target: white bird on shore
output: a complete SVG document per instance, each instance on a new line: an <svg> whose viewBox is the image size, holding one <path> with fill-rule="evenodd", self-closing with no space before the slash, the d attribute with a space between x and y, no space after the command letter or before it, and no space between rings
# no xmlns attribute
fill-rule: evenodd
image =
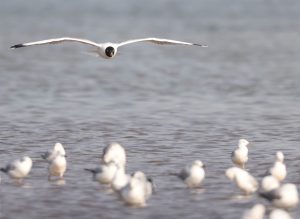
<svg viewBox="0 0 300 219"><path fill-rule="evenodd" d="M262 179L261 184L261 191L263 192L267 192L271 191L280 187L280 181L279 183L278 179L271 175L267 176L266 176Z"/></svg>
<svg viewBox="0 0 300 219"><path fill-rule="evenodd" d="M118 167L117 166L114 162L111 162L107 164L103 164L98 167L93 169L89 169L87 168L85 169L93 174L93 179L97 181L102 184L111 184L114 177L116 173Z"/></svg>
<svg viewBox="0 0 300 219"><path fill-rule="evenodd" d="M183 169L181 171L177 176L181 179L182 179L185 184L190 188L196 188L201 186L201 184L205 177L204 164L199 160L195 160L192 165L188 165Z"/></svg>
<svg viewBox="0 0 300 219"><path fill-rule="evenodd" d="M281 185L278 189L275 189L269 192L264 192L260 193L260 195L268 200L275 206L279 208L288 209L290 209L295 207L298 205L299 201L298 191L296 185L294 184L289 183Z"/></svg>
<svg viewBox="0 0 300 219"><path fill-rule="evenodd" d="M272 210L269 216L269 219L292 219L292 218L289 214L289 213L281 209L275 209L273 210Z"/></svg>
<svg viewBox="0 0 300 219"><path fill-rule="evenodd" d="M119 166L125 168L126 164L126 154L125 150L120 144L116 143L111 143L111 144L104 148L103 150L102 157L101 159L102 163L107 164L111 162L113 162Z"/></svg>
<svg viewBox="0 0 300 219"><path fill-rule="evenodd" d="M237 148L232 152L231 157L233 163L237 166L243 168L245 168L245 164L247 163L248 159L248 150L247 145L250 143L245 139L240 139L238 144L238 148Z"/></svg>
<svg viewBox="0 0 300 219"><path fill-rule="evenodd" d="M280 181L280 182L284 180L287 174L286 165L284 163L284 155L281 151L277 151L276 156L276 161L273 166L269 171L271 175L272 175Z"/></svg>
<svg viewBox="0 0 300 219"><path fill-rule="evenodd" d="M16 160L6 165L6 167L0 169L0 170L8 175L13 179L20 181L28 175L31 170L32 166L32 161L30 157L26 156L23 157L23 158Z"/></svg>
<svg viewBox="0 0 300 219"><path fill-rule="evenodd" d="M169 39L153 38L152 37L148 38L136 39L126 41L119 43L109 43L111 42L103 43L96 43L92 41L85 39L67 37L63 37L61 38L57 38L38 41L26 43L18 44L11 46L12 49L30 46L38 45L51 44L55 44L67 42L75 42L83 44L89 45L95 48L95 53L100 57L102 57L108 59L112 58L117 54L117 50L122 46L134 43L143 42L149 42L161 45L193 45L202 47L206 47L206 45L201 45L199 44L180 41L173 40Z"/></svg>
<svg viewBox="0 0 300 219"><path fill-rule="evenodd" d="M258 184L256 180L251 174L244 170L240 168L236 167L233 167L226 170L225 175L231 180L235 182L235 183L239 188L242 191L247 195L248 195L255 192L258 188Z"/></svg>
<svg viewBox="0 0 300 219"><path fill-rule="evenodd" d="M243 218L244 219L263 219L265 214L266 210L265 206L261 204L257 204L255 205L249 210L244 213Z"/></svg>

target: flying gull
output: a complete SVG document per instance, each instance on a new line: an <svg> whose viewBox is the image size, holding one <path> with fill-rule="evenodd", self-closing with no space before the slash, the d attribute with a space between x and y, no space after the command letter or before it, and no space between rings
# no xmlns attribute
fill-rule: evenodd
<svg viewBox="0 0 300 219"><path fill-rule="evenodd" d="M143 42L149 42L161 45L182 45L206 47L208 46L204 45L193 43L168 39L156 38L152 38L154 37L147 38L135 39L126 41L119 43L109 43L111 42L103 43L98 43L85 39L76 38L68 37L62 37L60 38L56 38L44 40L25 43L17 44L10 47L12 49L31 46L37 45L52 44L56 44L68 42L75 42L83 44L89 45L95 48L94 52L100 57L108 59L113 58L117 53L118 48L122 46L134 43Z"/></svg>

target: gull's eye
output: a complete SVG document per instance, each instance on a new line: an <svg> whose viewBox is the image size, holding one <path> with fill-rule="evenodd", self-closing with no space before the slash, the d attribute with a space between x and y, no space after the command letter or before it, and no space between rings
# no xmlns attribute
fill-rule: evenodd
<svg viewBox="0 0 300 219"><path fill-rule="evenodd" d="M115 49L112 47L110 46L105 49L105 54L109 57L113 57L115 52Z"/></svg>

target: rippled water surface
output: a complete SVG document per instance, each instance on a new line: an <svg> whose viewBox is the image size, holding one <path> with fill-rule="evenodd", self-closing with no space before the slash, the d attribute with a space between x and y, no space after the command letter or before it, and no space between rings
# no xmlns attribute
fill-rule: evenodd
<svg viewBox="0 0 300 219"><path fill-rule="evenodd" d="M231 166L230 155L239 138L246 138L252 143L250 150L249 171L258 178L273 162L276 149L284 151L289 172L286 181L300 184L299 167L300 147L300 35L299 28L300 2L291 0L281 1L238 0L146 1L126 1L117 0L102 2L94 0L80 1L29 1L13 0L2 2L0 9L0 165L26 154L32 157L34 164L30 176L23 187L15 186L3 173L0 188L1 218L155 218L196 218L229 219L240 218L243 212L257 202L266 202L255 196L239 199L233 197L239 192L224 176L225 169ZM83 169L97 164L103 147L111 141L121 142L128 152L128 172L140 169L152 176L157 186L157 192L149 201L146 208L138 209L125 206L90 177ZM77 44L38 47L10 50L9 46L18 43L62 36L69 36L87 38L98 42L113 41L117 42L138 37L155 36L208 44L209 48L171 46L165 47L147 44L133 45L122 48L119 55L113 60L103 60L83 54L90 49ZM63 186L47 182L47 165L39 156L56 142L63 142L68 154L68 168ZM201 159L207 166L207 176L201 190L187 190L178 179L169 175L195 159ZM300 214L300 209L296 208L291 214L297 219Z"/></svg>

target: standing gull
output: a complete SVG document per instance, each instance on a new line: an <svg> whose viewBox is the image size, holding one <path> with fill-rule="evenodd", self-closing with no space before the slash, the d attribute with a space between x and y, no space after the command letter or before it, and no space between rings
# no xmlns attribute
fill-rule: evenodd
<svg viewBox="0 0 300 219"><path fill-rule="evenodd" d="M56 143L53 148L54 149L50 150L41 156L48 162L49 166L48 167L49 176L48 174L48 180L51 180L51 176L56 176L60 178L62 180L67 167L66 154L65 150L62 144L60 143Z"/></svg>
<svg viewBox="0 0 300 219"><path fill-rule="evenodd" d="M244 170L240 168L236 167L233 167L226 170L225 175L231 180L235 182L235 183L239 188L241 190L247 195L248 195L255 192L258 188L258 184L256 180L251 174Z"/></svg>
<svg viewBox="0 0 300 219"><path fill-rule="evenodd" d="M151 37L149 38L135 39L126 41L119 43L109 43L111 42L103 43L96 43L92 41L85 39L67 37L63 37L61 38L57 38L38 41L26 43L18 44L11 46L12 49L30 46L48 44L55 44L67 42L75 42L83 44L89 45L95 48L94 52L100 57L108 59L113 58L117 53L118 48L122 46L134 43L143 42L149 42L161 45L187 45L191 46L191 45L203 47L206 47L206 45L201 45L199 44L180 41L168 39L156 38Z"/></svg>
<svg viewBox="0 0 300 219"><path fill-rule="evenodd" d="M16 160L6 165L6 167L0 169L3 172L7 174L13 179L20 181L28 175L32 167L32 161L30 157L26 156L23 157L23 158Z"/></svg>
<svg viewBox="0 0 300 219"><path fill-rule="evenodd" d="M247 147L249 143L246 139L240 139L238 144L238 148L237 148L233 151L231 155L232 161L236 166L243 168L245 168L245 164L247 163L248 159L248 149Z"/></svg>
<svg viewBox="0 0 300 219"><path fill-rule="evenodd" d="M200 187L201 184L205 177L204 164L199 160L195 160L192 165L188 165L183 169L181 171L177 176L181 179L182 179L185 184L190 188L195 188Z"/></svg>
<svg viewBox="0 0 300 219"><path fill-rule="evenodd" d="M281 151L277 151L276 156L276 161L273 166L269 171L271 175L272 175L280 181L280 182L284 180L287 174L286 165L284 163L284 155Z"/></svg>

